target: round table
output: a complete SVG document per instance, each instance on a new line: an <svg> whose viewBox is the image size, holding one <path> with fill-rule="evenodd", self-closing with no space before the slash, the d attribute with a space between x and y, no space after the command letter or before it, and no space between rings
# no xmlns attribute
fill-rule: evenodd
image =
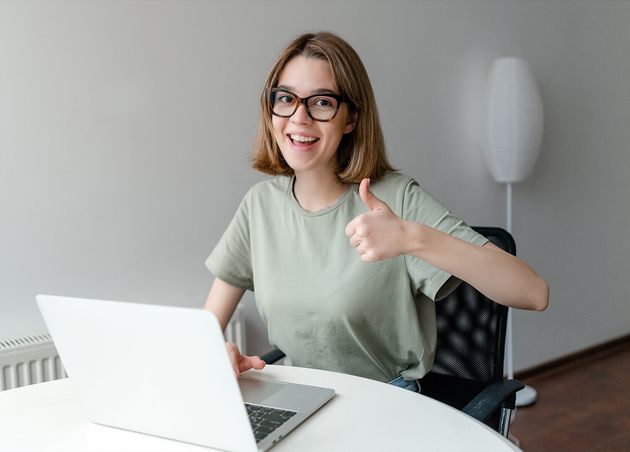
<svg viewBox="0 0 630 452"><path fill-rule="evenodd" d="M268 365L263 371L248 371L241 377L278 380L333 388L336 392L335 397L273 448L273 452L292 451L451 451L512 451L520 449L486 426L461 412L432 399L394 386L358 377L326 371L293 367ZM94 424L84 418L71 379L63 379L0 392L0 450L21 451L182 451L211 450L194 445Z"/></svg>

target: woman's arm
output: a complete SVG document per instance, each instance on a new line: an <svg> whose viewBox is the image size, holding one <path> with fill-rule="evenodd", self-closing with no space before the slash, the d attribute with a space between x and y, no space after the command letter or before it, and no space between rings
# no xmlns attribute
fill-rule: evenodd
<svg viewBox="0 0 630 452"><path fill-rule="evenodd" d="M211 287L206 303L204 308L213 312L219 321L224 332L233 314L245 291L245 289L234 286L216 277Z"/></svg>
<svg viewBox="0 0 630 452"><path fill-rule="evenodd" d="M224 332L233 314L245 291L244 289L234 286L220 279L215 277L206 302L204 308L213 312L219 321ZM226 348L230 357L234 371L237 376L242 372L253 368L259 370L265 367L265 362L257 356L250 356L242 355L237 346L231 342L226 342Z"/></svg>
<svg viewBox="0 0 630 452"><path fill-rule="evenodd" d="M400 219L386 204L374 196L369 190L369 179L361 181L360 192L361 197L369 209L368 213L360 215L351 221L346 228L346 233L364 261L372 262L404 254L415 256L465 281L496 302L513 308L543 310L548 306L549 290L546 282L521 260L489 243L482 247L465 241L425 225Z"/></svg>
<svg viewBox="0 0 630 452"><path fill-rule="evenodd" d="M405 222L407 254L420 258L470 284L489 298L501 304L515 308L525 309L544 310L548 306L549 289L547 283L524 262L489 242L482 246L475 245L425 225L411 222Z"/></svg>

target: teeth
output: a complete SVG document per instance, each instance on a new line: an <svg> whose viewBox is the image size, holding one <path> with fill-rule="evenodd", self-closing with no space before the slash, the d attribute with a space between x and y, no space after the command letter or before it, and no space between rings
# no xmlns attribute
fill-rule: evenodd
<svg viewBox="0 0 630 452"><path fill-rule="evenodd" d="M291 134L290 137L292 140L301 142L305 142L305 143L309 142L313 142L317 140L317 138L313 137L308 137L297 135Z"/></svg>

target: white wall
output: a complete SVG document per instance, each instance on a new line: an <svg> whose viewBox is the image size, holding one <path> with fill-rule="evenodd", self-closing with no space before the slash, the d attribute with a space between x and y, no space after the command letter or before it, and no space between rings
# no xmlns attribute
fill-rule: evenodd
<svg viewBox="0 0 630 452"><path fill-rule="evenodd" d="M544 313L518 313L515 317L515 366L523 369L630 332L630 287L625 280L630 271L630 244L626 230L630 221L629 146L630 1L526 1L468 1L368 2L0 2L0 337L7 338L44 329L34 301L35 293L53 293L201 307L212 279L202 264L224 229L249 185L264 178L247 167L257 117L258 97L268 66L287 42L302 31L332 30L344 36L361 54L374 85L391 160L471 224L504 225L504 188L494 183L481 157L478 142L478 122L484 78L493 58L510 54L527 58L539 82L546 113L545 136L539 164L531 179L514 187L514 230L520 255L548 280L552 288L551 307ZM249 352L265 351L264 333L256 317L252 296L246 298L250 329Z"/></svg>

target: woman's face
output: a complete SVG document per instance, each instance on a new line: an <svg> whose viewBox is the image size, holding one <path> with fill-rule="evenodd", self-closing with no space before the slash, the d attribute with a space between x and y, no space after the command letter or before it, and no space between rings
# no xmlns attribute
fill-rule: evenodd
<svg viewBox="0 0 630 452"><path fill-rule="evenodd" d="M351 120L347 103L341 103L339 110L334 118L327 122L314 121L307 113L305 107L302 103L290 118L272 116L274 135L283 156L288 165L292 168L297 176L310 172L314 174L321 173L336 172L336 155L339 144L343 135L352 131L355 123ZM320 59L298 56L288 62L280 74L278 81L278 88L284 88L302 98L317 94L329 93L339 94L334 82L330 66L327 61Z"/></svg>

